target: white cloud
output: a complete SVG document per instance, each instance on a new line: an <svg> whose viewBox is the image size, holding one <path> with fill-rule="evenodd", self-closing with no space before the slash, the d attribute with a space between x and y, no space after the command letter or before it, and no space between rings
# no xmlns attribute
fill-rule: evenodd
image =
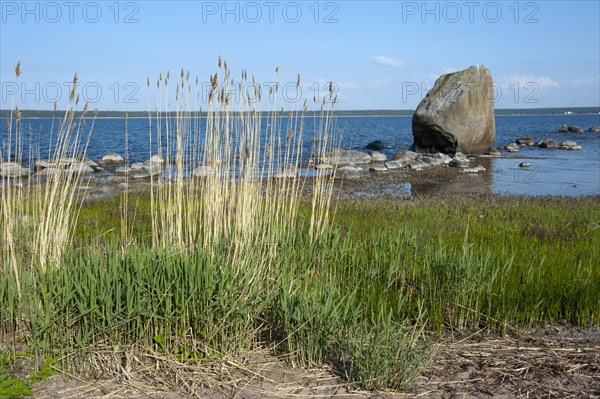
<svg viewBox="0 0 600 399"><path fill-rule="evenodd" d="M514 88L515 86L523 88L524 87L533 85L540 90L548 88L560 88L560 84L553 80L549 77L544 76L538 77L516 74L512 74L503 76L495 80L501 87L506 88Z"/></svg>
<svg viewBox="0 0 600 399"><path fill-rule="evenodd" d="M378 56L373 59L376 64L387 66L391 67L398 68L402 67L406 65L406 61L385 56Z"/></svg>

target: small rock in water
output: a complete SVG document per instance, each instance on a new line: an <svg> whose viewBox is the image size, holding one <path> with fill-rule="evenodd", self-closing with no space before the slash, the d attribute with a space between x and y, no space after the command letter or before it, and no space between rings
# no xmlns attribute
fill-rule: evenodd
<svg viewBox="0 0 600 399"><path fill-rule="evenodd" d="M402 160L393 160L385 162L385 166L386 166L388 170L394 170L404 168L407 164L408 163Z"/></svg>
<svg viewBox="0 0 600 399"><path fill-rule="evenodd" d="M84 162L86 166L90 167L95 172L103 172L106 170L100 166L95 162L90 160L84 160L86 161L81 161Z"/></svg>
<svg viewBox="0 0 600 399"><path fill-rule="evenodd" d="M326 163L321 163L316 166L316 169L321 170L329 170L334 169L333 165Z"/></svg>
<svg viewBox="0 0 600 399"><path fill-rule="evenodd" d="M388 171L388 168L382 163L374 163L370 165L369 170L369 171L376 172L384 172Z"/></svg>
<svg viewBox="0 0 600 399"><path fill-rule="evenodd" d="M519 167L524 168L529 168L530 165L532 165L528 162L521 162L519 165Z"/></svg>
<svg viewBox="0 0 600 399"><path fill-rule="evenodd" d="M453 158L453 159L458 160L468 160L468 157L464 154L460 152L456 152Z"/></svg>
<svg viewBox="0 0 600 399"><path fill-rule="evenodd" d="M430 165L426 163L419 159L416 159L408 164L409 168L413 169L414 170L419 171L430 166Z"/></svg>
<svg viewBox="0 0 600 399"><path fill-rule="evenodd" d="M505 149L509 152L519 152L519 148L518 144L514 143L511 143L507 145L506 144Z"/></svg>
<svg viewBox="0 0 600 399"><path fill-rule="evenodd" d="M30 174L30 170L22 167L19 163L13 162L6 162L4 163L0 163L0 177L7 178L15 178L28 176Z"/></svg>
<svg viewBox="0 0 600 399"><path fill-rule="evenodd" d="M556 140L552 139L543 139L537 143L537 146L541 148L545 148L554 149L558 148L558 144Z"/></svg>
<svg viewBox="0 0 600 399"><path fill-rule="evenodd" d="M214 176L216 173L216 169L214 166L210 166L204 165L205 166L200 166L194 169L192 173L193 177L203 177Z"/></svg>
<svg viewBox="0 0 600 399"><path fill-rule="evenodd" d="M158 155L154 155L153 154L147 162L147 163L151 163L162 164L165 162L163 158L164 157L162 157Z"/></svg>
<svg viewBox="0 0 600 399"><path fill-rule="evenodd" d="M478 165L478 166L470 168L465 168L461 169L462 172L467 173L477 173L486 171L486 168L480 165Z"/></svg>
<svg viewBox="0 0 600 399"><path fill-rule="evenodd" d="M501 155L501 154L497 149L493 147L489 147L489 148L483 155L487 157L500 157Z"/></svg>
<svg viewBox="0 0 600 399"><path fill-rule="evenodd" d="M379 140L377 140L367 144L364 148L364 149L371 150L379 151L385 149L390 148L390 147L386 145L386 144Z"/></svg>
<svg viewBox="0 0 600 399"><path fill-rule="evenodd" d="M344 166L337 169L334 176L337 179L353 179L358 177L362 173L362 169L355 166Z"/></svg>
<svg viewBox="0 0 600 399"><path fill-rule="evenodd" d="M109 153L103 156L97 163L101 165L126 164L125 160L121 155L114 152L109 152Z"/></svg>
<svg viewBox="0 0 600 399"><path fill-rule="evenodd" d="M77 163L72 164L63 170L64 173L81 174L87 175L88 174L92 174L96 171L90 166L89 166L85 163Z"/></svg>
<svg viewBox="0 0 600 399"><path fill-rule="evenodd" d="M286 165L283 169L283 170L275 174L274 177L279 178L293 178L297 176L298 174L298 169L293 165Z"/></svg>
<svg viewBox="0 0 600 399"><path fill-rule="evenodd" d="M526 137L522 137L516 140L516 144L517 144L520 146L527 147L532 146L534 145L534 141L532 137L530 136L524 136Z"/></svg>
<svg viewBox="0 0 600 399"><path fill-rule="evenodd" d="M458 159L454 158L456 159L451 160L448 165L451 167L460 168L464 168L468 167L470 163L468 159Z"/></svg>
<svg viewBox="0 0 600 399"><path fill-rule="evenodd" d="M367 153L358 151L350 150L337 149L330 152L324 156L320 159L321 163L331 164L340 166L356 164L365 164L371 162L371 156Z"/></svg>
<svg viewBox="0 0 600 399"><path fill-rule="evenodd" d="M413 160L414 160L419 156L416 152L408 150L402 150L404 151L400 151L393 155L392 160L401 160L407 162Z"/></svg>
<svg viewBox="0 0 600 399"><path fill-rule="evenodd" d="M370 155L373 163L374 162L385 162L387 161L387 157L386 155L382 153L377 151L374 151L370 153Z"/></svg>
<svg viewBox="0 0 600 399"><path fill-rule="evenodd" d="M450 156L442 153L435 153L437 154L429 155L419 155L417 159L419 161L430 166L434 166L442 164L447 164L453 159Z"/></svg>
<svg viewBox="0 0 600 399"><path fill-rule="evenodd" d="M559 130L560 133L583 133L583 129L581 127L577 126L571 126L564 124Z"/></svg>
<svg viewBox="0 0 600 399"><path fill-rule="evenodd" d="M569 126L568 129L569 132L572 133L582 133L584 132L583 128L582 128L578 126Z"/></svg>
<svg viewBox="0 0 600 399"><path fill-rule="evenodd" d="M568 140L561 143L560 148L562 150L582 150L582 147L576 143L577 142L570 140Z"/></svg>
<svg viewBox="0 0 600 399"><path fill-rule="evenodd" d="M566 140L568 141L563 141L561 144L561 146L573 146L578 144L576 142L571 140Z"/></svg>
<svg viewBox="0 0 600 399"><path fill-rule="evenodd" d="M115 174L120 175L126 175L132 179L142 179L160 175L162 172L162 168L160 164L153 162L148 161L144 163L137 162L132 164L130 167L120 167L115 170Z"/></svg>

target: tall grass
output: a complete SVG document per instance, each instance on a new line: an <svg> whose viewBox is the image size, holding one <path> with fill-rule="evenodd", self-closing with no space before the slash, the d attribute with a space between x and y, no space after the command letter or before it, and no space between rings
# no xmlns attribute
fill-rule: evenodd
<svg viewBox="0 0 600 399"><path fill-rule="evenodd" d="M76 92L77 74L75 74L69 99L69 106L63 116L53 123L49 139L50 146L47 161L50 166L43 173L38 173L24 179L19 176L3 175L1 182L2 223L1 239L3 246L0 254L4 265L11 265L15 276L17 287L21 286L18 270L26 265L25 271L37 265L43 269L53 266L60 266L63 254L70 244L78 216L78 210L81 204L78 188L84 180L85 154L93 126L86 126L86 114L89 106L85 103L80 118L75 118L75 108L79 103L79 97ZM24 163L30 168L40 156L40 150L32 140L27 143L28 153L23 153L25 134L21 113L17 107L7 122L7 135L0 150L0 162L7 162L14 159L18 164ZM20 74L20 63L16 71L17 79Z"/></svg>
<svg viewBox="0 0 600 399"><path fill-rule="evenodd" d="M303 148L305 123L306 101L302 110L293 110L286 121L278 111L276 101L269 103L268 116L264 122L260 113L262 90L256 82L248 80L246 71L242 71L241 80L235 83L225 61L219 60L219 72L211 75L205 131L199 131L201 125L196 123L199 109L192 109L192 100L201 94L197 83L190 82L190 74L181 70L180 79L175 85L175 118L162 117L170 111L169 96L172 77L168 74L157 79L156 110L150 134L150 144L157 143L157 153L150 155L164 158L166 179L153 177L151 182L153 247L158 248L193 249L199 244L205 249L225 241L229 242L234 252L243 251L249 246L258 245L269 249L273 255L278 238L296 229L298 203L302 181L298 174ZM316 175L311 218L311 237L315 237L325 232L332 193L333 181L326 173L320 172ZM323 107L314 133L318 146L315 151L322 154L330 149L332 141L331 112ZM278 98L279 83L271 88L270 98ZM248 93L248 87L253 87L254 93ZM301 84L298 75L297 88Z"/></svg>

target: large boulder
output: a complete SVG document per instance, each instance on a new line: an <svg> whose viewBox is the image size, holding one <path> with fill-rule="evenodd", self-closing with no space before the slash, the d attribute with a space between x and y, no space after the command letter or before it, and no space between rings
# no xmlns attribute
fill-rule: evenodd
<svg viewBox="0 0 600 399"><path fill-rule="evenodd" d="M458 152L470 154L480 154L486 152L493 143L495 138L494 101L494 90L491 72L486 67L478 65L459 72L442 75L419 105L412 118L412 127L414 139L413 147L417 152L434 153L440 152L451 154Z"/></svg>

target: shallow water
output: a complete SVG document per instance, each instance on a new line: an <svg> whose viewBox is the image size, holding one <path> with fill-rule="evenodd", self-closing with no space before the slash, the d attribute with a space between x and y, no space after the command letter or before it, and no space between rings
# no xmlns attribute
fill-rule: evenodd
<svg viewBox="0 0 600 399"><path fill-rule="evenodd" d="M600 133L564 134L557 131L564 124L580 126L586 130L593 126L600 126L600 115L530 115L496 116L497 135L494 146L501 147L523 136L531 136L537 141L546 138L556 139L559 143L565 140L574 140L583 147L583 151L570 151L533 148L521 149L520 153L506 154L509 158L492 159L484 165L488 168L487 178L483 185L484 189L497 194L558 195L576 196L594 194L600 194ZM375 117L337 117L338 133L342 136L342 147L360 150L371 141L380 140L391 147L383 151L389 158L397 151L410 148L412 142L411 117L393 116ZM87 153L91 159L97 160L110 151L125 154L125 120L121 118L103 118L96 120ZM128 120L128 144L129 158L133 162L149 159L150 149L148 136L149 126L147 118L133 119ZM30 142L39 148L39 158L48 157L51 119L24 119L26 145ZM305 138L307 150L312 136L311 121L307 119ZM6 124L2 123L0 127L1 141L5 141L7 136ZM532 165L526 169L517 167L524 159ZM203 131L206 119L198 119L199 131ZM463 190L468 189L468 177L461 184ZM268 121L264 119L262 129L264 134ZM454 191L462 188L447 186L447 190ZM480 181L474 186L482 186ZM472 177L474 181L482 178ZM157 151L154 144L153 153Z"/></svg>

